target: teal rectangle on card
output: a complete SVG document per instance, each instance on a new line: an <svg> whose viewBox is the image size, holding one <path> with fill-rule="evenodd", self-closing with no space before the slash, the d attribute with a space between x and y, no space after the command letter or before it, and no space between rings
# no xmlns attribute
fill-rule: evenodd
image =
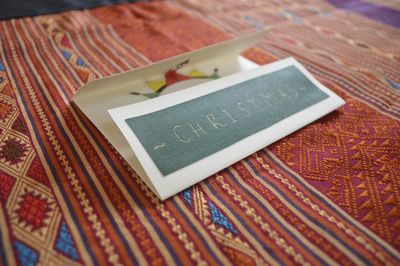
<svg viewBox="0 0 400 266"><path fill-rule="evenodd" d="M227 147L241 140L273 125L278 122L314 104L326 99L328 95L315 86L303 73L293 66L289 66L280 70L254 78L206 95L145 115L130 118L125 120L128 125L138 138L164 177L165 176Z"/></svg>

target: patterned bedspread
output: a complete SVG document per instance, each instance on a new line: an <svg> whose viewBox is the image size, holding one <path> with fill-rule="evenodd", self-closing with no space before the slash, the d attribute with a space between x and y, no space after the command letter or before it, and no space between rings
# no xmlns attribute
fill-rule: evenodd
<svg viewBox="0 0 400 266"><path fill-rule="evenodd" d="M0 265L129 265L134 264L149 265L267 265L271 264L332 265L398 265L400 260L400 32L396 25L384 24L373 17L366 17L345 6L336 7L327 1L272 1L226 0L220 1L168 0L111 6L19 19L0 21ZM271 33L257 46L243 54L261 65L289 56L295 57L322 83L346 100L346 105L336 111L163 202L156 197L72 101L73 94L87 81L141 66L178 54L267 27ZM395 16L400 14L399 1L375 1L356 1L358 5L383 6Z"/></svg>

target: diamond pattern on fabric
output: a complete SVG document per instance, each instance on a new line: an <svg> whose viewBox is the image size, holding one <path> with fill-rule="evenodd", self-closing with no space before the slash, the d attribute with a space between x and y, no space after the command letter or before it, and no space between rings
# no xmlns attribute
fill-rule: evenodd
<svg viewBox="0 0 400 266"><path fill-rule="evenodd" d="M37 264L38 258L39 257L37 252L23 243L19 241L16 241L14 244L16 251L18 260L20 264L20 265L29 266L33 266Z"/></svg>
<svg viewBox="0 0 400 266"><path fill-rule="evenodd" d="M209 202L209 206L211 210L211 217L213 222L217 224L222 226L227 229L231 232L236 234L237 232L237 231L222 212L218 210L216 206L211 202Z"/></svg>
<svg viewBox="0 0 400 266"><path fill-rule="evenodd" d="M35 230L43 226L43 221L47 216L48 209L48 205L46 201L40 198L40 196L35 196L32 194L26 194L23 196L23 200L20 207L17 211L19 218L23 220L32 225Z"/></svg>
<svg viewBox="0 0 400 266"><path fill-rule="evenodd" d="M183 191L183 195L185 200L189 205L190 207L192 204L192 200L191 196L190 189L187 189Z"/></svg>
<svg viewBox="0 0 400 266"><path fill-rule="evenodd" d="M78 254L71 235L65 223L66 222L62 222L60 227L60 231L57 239L55 245L55 249L75 260L79 260L79 256Z"/></svg>

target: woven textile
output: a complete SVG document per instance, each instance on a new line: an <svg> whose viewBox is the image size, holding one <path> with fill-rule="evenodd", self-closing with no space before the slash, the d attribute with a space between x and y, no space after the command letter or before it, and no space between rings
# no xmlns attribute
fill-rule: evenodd
<svg viewBox="0 0 400 266"><path fill-rule="evenodd" d="M122 5L0 22L0 260L2 265L112 265L127 264L175 265L212 264L255 265L284 264L395 265L400 263L400 35L399 29L333 6L324 1L216 1L179 0ZM95 78L117 73L265 27L271 28L270 34L256 47L246 52L245 56L261 64L269 63L293 55L321 82L346 100L346 105L334 112L167 200L162 202L155 196L71 100L81 85ZM400 9L394 1L385 1L387 8Z"/></svg>

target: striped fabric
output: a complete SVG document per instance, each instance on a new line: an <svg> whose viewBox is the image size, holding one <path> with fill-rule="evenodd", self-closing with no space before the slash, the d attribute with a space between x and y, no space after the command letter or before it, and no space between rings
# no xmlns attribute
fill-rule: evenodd
<svg viewBox="0 0 400 266"><path fill-rule="evenodd" d="M398 29L350 12L337 9L323 1L244 1L224 0L211 3L195 0L171 0L113 6L0 22L0 265L279 265L398 265L400 261L400 34ZM270 34L256 47L246 52L245 56L263 65L293 55L319 80L346 100L346 105L338 110L165 201L161 202L149 189L72 101L72 97L82 84L99 77L121 72L265 27L270 28Z"/></svg>

